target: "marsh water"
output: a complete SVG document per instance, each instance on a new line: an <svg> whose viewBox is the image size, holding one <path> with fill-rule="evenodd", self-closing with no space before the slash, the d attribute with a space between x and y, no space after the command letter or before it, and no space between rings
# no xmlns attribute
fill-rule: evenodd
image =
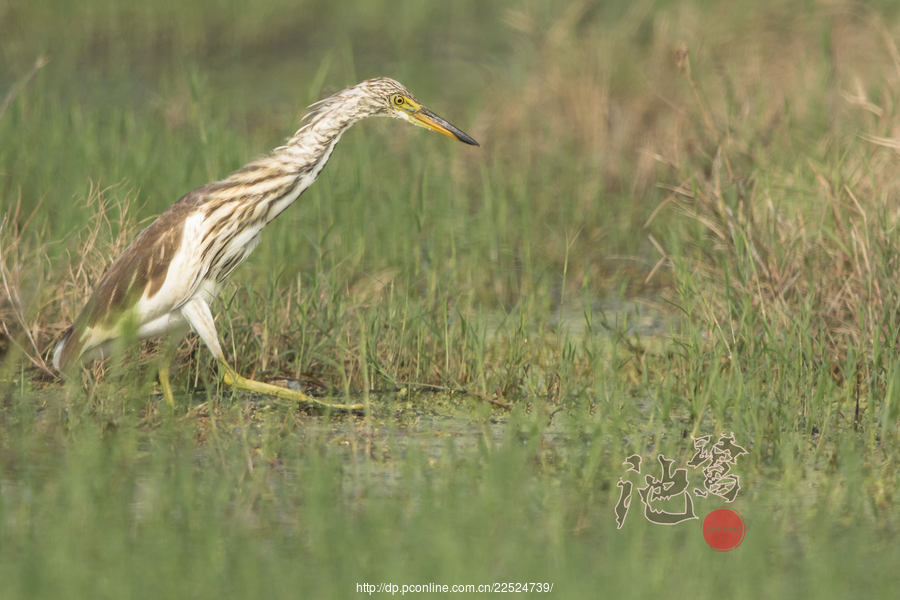
<svg viewBox="0 0 900 600"><path fill-rule="evenodd" d="M573 440L573 431L579 432L578 418L591 418L591 410L562 398L548 403L545 396L525 394L510 404L511 409L494 404L484 395L462 389L410 385L337 397L334 402L362 402L368 409L354 414L321 415L311 412L301 418L302 436L325 442L342 464L344 492L351 497L364 491L378 490L389 495L400 479L406 460L422 461L432 466L460 457L487 456L502 445L527 445L540 438L535 457L556 460L575 452L581 453L591 446L591 437L574 434L582 439ZM591 302L589 307L575 301L554 307L549 322L553 334L579 342L590 335L607 340L612 334L647 340L665 337L678 320L677 312L659 299L608 297ZM485 319L488 338L504 336L510 323L517 323L515 315L495 314ZM637 410L647 411L647 399L632 399ZM289 388L302 389L300 381L288 380ZM258 406L265 408L267 400L257 396Z"/></svg>

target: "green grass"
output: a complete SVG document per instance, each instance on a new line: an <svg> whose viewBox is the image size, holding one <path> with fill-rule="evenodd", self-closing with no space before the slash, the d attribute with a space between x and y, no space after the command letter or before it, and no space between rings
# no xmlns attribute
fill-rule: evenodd
<svg viewBox="0 0 900 600"><path fill-rule="evenodd" d="M897 564L900 379L896 155L889 140L900 127L900 73L895 62L900 16L891 2L820 6L814 3L642 2L356 2L199 2L187 4L88 2L0 2L0 309L0 598L161 597L348 597L362 584L545 582L561 597L889 597ZM346 135L319 181L265 232L259 247L228 284L214 310L224 350L242 374L260 379L299 378L368 403L365 415L313 415L263 398L236 396L218 387L209 353L192 335L178 351L174 413L157 394L152 342L85 370L81 381L58 382L39 368L107 265L148 222L183 194L278 146L299 126L306 104L378 74L398 78L431 108L483 143L477 150L391 122L364 122ZM716 554L704 542L698 520L666 528L646 522L636 497L622 530L614 514L626 457L637 453L654 476L661 453L683 468L694 452L690 436L729 433L748 451L731 470L742 479L736 507L749 527L740 549ZM722 501L696 499L700 519Z"/></svg>

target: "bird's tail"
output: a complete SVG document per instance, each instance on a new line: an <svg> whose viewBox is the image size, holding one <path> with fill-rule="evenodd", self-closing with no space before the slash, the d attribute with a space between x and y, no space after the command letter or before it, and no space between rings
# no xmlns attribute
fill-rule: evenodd
<svg viewBox="0 0 900 600"><path fill-rule="evenodd" d="M60 340L57 344L54 352L53 361L54 367L61 372L66 371L71 365L74 359L80 355L80 350L77 336L74 336L74 325L67 329Z"/></svg>

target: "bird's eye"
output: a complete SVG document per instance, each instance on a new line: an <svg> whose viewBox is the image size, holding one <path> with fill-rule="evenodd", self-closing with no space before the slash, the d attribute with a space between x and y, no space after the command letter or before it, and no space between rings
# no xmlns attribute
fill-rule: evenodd
<svg viewBox="0 0 900 600"><path fill-rule="evenodd" d="M403 97L398 95L394 97L394 104L398 106L400 106L404 104L404 99Z"/></svg>

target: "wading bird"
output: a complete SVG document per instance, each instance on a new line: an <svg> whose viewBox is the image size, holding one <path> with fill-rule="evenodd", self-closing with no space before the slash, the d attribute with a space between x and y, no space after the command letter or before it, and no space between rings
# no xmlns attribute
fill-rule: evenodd
<svg viewBox="0 0 900 600"><path fill-rule="evenodd" d="M55 349L53 365L64 373L76 364L108 356L116 341L135 336L143 340L168 334L173 342L181 339L191 328L198 334L218 362L219 374L227 386L314 404L326 404L299 392L244 378L225 361L209 305L224 282L257 245L263 228L295 201L317 178L343 133L356 122L371 116L390 116L430 129L477 147L477 141L426 108L402 85L388 78L374 78L348 88L311 106L308 121L286 144L264 157L258 158L221 181L209 183L186 194L148 226L110 266L72 326L64 334ZM169 378L171 353L162 359L158 377L166 401L172 406L174 400Z"/></svg>

